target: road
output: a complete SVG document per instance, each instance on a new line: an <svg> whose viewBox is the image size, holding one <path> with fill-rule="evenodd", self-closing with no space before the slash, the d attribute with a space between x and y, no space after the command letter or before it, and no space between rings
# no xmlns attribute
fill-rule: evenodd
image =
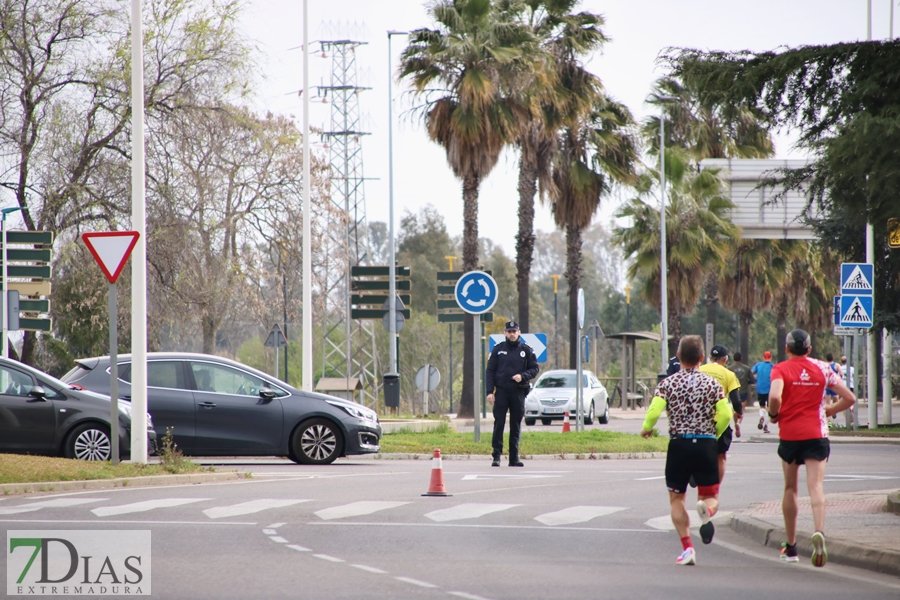
<svg viewBox="0 0 900 600"><path fill-rule="evenodd" d="M430 478L431 461L343 460L326 467L310 467L274 460L216 462L254 474L250 480L218 484L124 489L0 499L0 521L5 529L149 529L152 533L152 592L160 598L302 598L431 599L614 598L757 599L761 597L878 599L900 598L900 580L832 564L823 569L779 563L773 551L739 536L721 522L712 545L704 546L696 538L699 566L682 568L673 563L681 547L669 521L662 459L590 461L533 460L522 469L491 468L488 461L444 460L444 478L451 497L422 497ZM738 442L733 447L722 492L721 520L753 503L780 499L782 483L775 445ZM828 493L899 487L900 446L839 446L834 449L825 485Z"/></svg>

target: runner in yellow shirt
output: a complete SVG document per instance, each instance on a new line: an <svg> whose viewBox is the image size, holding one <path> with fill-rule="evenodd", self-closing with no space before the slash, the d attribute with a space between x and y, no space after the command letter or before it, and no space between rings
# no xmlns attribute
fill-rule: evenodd
<svg viewBox="0 0 900 600"><path fill-rule="evenodd" d="M722 385L725 395L730 400L734 410L735 436L740 438L740 421L744 410L739 395L740 384L734 373L725 367L728 355L728 349L722 345L714 345L710 352L711 362L701 366L698 370L713 377ZM720 484L724 478L726 463L726 457L732 441L732 429L729 425L718 438L718 464Z"/></svg>

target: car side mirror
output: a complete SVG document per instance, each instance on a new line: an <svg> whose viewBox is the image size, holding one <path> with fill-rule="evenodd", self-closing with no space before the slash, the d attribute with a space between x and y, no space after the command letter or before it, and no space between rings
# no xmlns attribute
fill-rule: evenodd
<svg viewBox="0 0 900 600"><path fill-rule="evenodd" d="M40 386L33 386L29 392L29 395L36 398L44 399L46 396L46 392L44 388Z"/></svg>
<svg viewBox="0 0 900 600"><path fill-rule="evenodd" d="M263 398L269 400L276 398L277 395L275 391L267 387L259 388L259 395Z"/></svg>

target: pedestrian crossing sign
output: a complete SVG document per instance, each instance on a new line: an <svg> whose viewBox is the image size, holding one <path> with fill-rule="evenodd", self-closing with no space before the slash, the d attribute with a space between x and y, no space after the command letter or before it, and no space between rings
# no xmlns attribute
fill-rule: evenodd
<svg viewBox="0 0 900 600"><path fill-rule="evenodd" d="M868 328L872 328L873 300L873 296L860 296L842 295L840 298L840 312L841 316L839 325L845 327Z"/></svg>
<svg viewBox="0 0 900 600"><path fill-rule="evenodd" d="M874 270L873 264L867 263L842 263L841 268L841 294L861 296L866 295L873 295Z"/></svg>

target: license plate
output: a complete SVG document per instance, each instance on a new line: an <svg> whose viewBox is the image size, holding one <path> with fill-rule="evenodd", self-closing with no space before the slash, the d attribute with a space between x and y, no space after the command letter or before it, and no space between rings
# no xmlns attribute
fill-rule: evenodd
<svg viewBox="0 0 900 600"><path fill-rule="evenodd" d="M562 414L566 411L565 410L564 408L544 408L543 410L543 414Z"/></svg>

